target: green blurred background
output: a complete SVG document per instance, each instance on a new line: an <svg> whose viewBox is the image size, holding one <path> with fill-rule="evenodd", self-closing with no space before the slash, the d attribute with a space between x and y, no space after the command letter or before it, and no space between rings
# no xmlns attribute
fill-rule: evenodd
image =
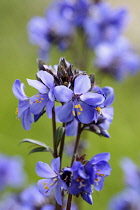
<svg viewBox="0 0 140 210"><path fill-rule="evenodd" d="M51 136L51 121L47 119L45 115L36 123L32 125L32 129L30 131L26 131L23 129L20 121L16 119L15 110L17 106L17 99L13 96L11 88L15 79L20 79L26 86L25 91L29 97L37 91L27 86L26 78L34 79L37 71L37 65L36 61L37 57L37 47L30 45L28 38L26 29L27 23L32 16L39 15L43 15L46 7L49 1L41 0L26 0L22 1L18 0L1 0L0 5L0 50L1 48L0 63L1 72L0 81L1 100L0 119L0 152L12 155L20 154L24 158L25 162L25 169L29 177L28 183L34 183L39 179L35 173L35 163L40 160L49 163L51 158L49 153L39 153L28 155L29 150L28 145L23 145L19 146L19 141L25 138L30 138L42 141L49 145L52 145ZM83 202L80 210L89 209L98 209L103 210L107 209L107 204L109 200L115 193L119 192L122 188L123 179L122 172L119 166L119 162L122 157L127 156L133 159L137 163L139 164L140 152L140 138L139 140L140 125L139 121L140 115L139 106L140 108L140 99L139 95L140 87L140 73L133 77L129 77L123 83L118 83L108 78L101 78L96 72L96 79L102 87L105 86L112 86L115 90L115 103L114 101L115 114L113 122L110 128L111 139L101 138L92 133L88 134L88 141L89 147L87 153L87 158L89 159L96 154L102 152L111 152L111 157L112 175L105 180L105 186L101 192L94 192L93 195L94 205L91 206ZM136 0L123 1L123 5L127 6L131 14L130 23L127 28L126 34L140 53L140 46L139 42L140 32L140 12L140 3ZM60 57L66 53L62 54L54 49L51 54L51 58L48 64L57 64ZM114 3L113 0L110 3L115 6L122 5L122 1L118 0ZM66 58L69 62L74 63L69 56L66 54ZM67 159L65 164L68 164Z"/></svg>

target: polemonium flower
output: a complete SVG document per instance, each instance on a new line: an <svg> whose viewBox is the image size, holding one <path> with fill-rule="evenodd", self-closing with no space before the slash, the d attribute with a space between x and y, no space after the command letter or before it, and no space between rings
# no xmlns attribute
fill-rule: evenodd
<svg viewBox="0 0 140 210"><path fill-rule="evenodd" d="M93 191L93 185L95 189L99 191L102 190L104 183L104 178L110 175L111 169L111 168L108 162L110 158L110 154L108 153L101 153L96 155L90 160L86 162L88 163L84 163L84 161L79 159L81 161L74 161L74 162L71 169L72 173L71 183L68 189L69 193L75 195L80 194L84 200L90 204L92 204L92 198L91 194Z"/></svg>
<svg viewBox="0 0 140 210"><path fill-rule="evenodd" d="M54 77L49 73L45 71L41 70L37 73L38 80L35 80L27 79L28 84L33 87L37 89L39 92L38 94L32 97L31 98L31 104L30 108L31 112L32 113L36 115L40 113L44 108L45 107L46 107L46 111L49 118L51 118L52 114L52 108L54 105L54 99L55 101L54 94L54 85L55 87L54 81Z"/></svg>
<svg viewBox="0 0 140 210"><path fill-rule="evenodd" d="M43 203L44 204L46 201L46 197L41 194L38 190L37 186L33 185L32 185L28 187L22 191L19 195L21 204L23 204L31 208L38 207L36 206L40 207L39 206L41 207Z"/></svg>
<svg viewBox="0 0 140 210"><path fill-rule="evenodd" d="M109 204L109 210L130 210L135 209L133 210L138 210L140 209L140 205L139 201L140 197L139 193L138 193L134 190L130 188L127 188L124 190L123 191L112 198Z"/></svg>
<svg viewBox="0 0 140 210"><path fill-rule="evenodd" d="M100 116L99 114L97 122L94 122L94 121L88 126L84 128L91 130L90 131L94 132L99 135L110 138L110 136L108 132L109 127L113 119L114 111L113 107L110 107L112 104L114 100L114 91L112 87L107 86L103 88L101 88L97 86L96 85L93 89L93 92L95 92L104 96L105 98L105 99L101 107L100 112Z"/></svg>
<svg viewBox="0 0 140 210"><path fill-rule="evenodd" d="M22 124L25 130L29 130L31 125L33 122L32 113L31 115L30 108L30 98L25 95L24 88L24 84L20 82L21 81L17 79L14 83L12 89L15 96L15 97L19 99L19 102L18 107L16 111L18 118L21 118Z"/></svg>
<svg viewBox="0 0 140 210"><path fill-rule="evenodd" d="M26 210L31 210L31 209L24 207L26 208L23 209L22 205L18 202L18 199L16 194L10 194L12 195L3 196L1 200L0 201L0 209L3 210L12 210L10 209L15 210L24 210L24 209Z"/></svg>
<svg viewBox="0 0 140 210"><path fill-rule="evenodd" d="M121 168L123 169L124 177L124 181L126 186L129 187L133 188L137 191L140 192L140 167L139 167L129 158L123 158L121 161Z"/></svg>
<svg viewBox="0 0 140 210"><path fill-rule="evenodd" d="M99 45L95 48L95 56L96 54L95 62L99 70L100 71L104 73L112 76L116 79L120 81L124 80L124 78L128 75L133 75L137 73L139 69L140 65L140 58L132 48L130 44L125 38L121 37L119 37L115 42L111 43L109 43L105 42Z"/></svg>
<svg viewBox="0 0 140 210"><path fill-rule="evenodd" d="M39 48L39 54L42 59L46 59L48 56L50 50L53 45L57 45L60 51L61 50L65 50L69 45L71 41L71 38L74 33L74 28L71 22L62 16L61 7L59 3L60 2L55 2L54 4L50 5L46 12L45 17L35 17L30 20L27 27L29 36L29 41L33 44L38 46Z"/></svg>
<svg viewBox="0 0 140 210"><path fill-rule="evenodd" d="M61 102L65 102L65 103L61 108L59 111L58 116L59 120L62 122L69 122L73 120L76 117L78 121L86 124L90 123L96 116L95 115L96 109L94 109L104 101L104 97L102 95L95 93L88 92L91 88L91 82L88 76L86 75L78 75L74 81L74 89L72 90L67 87L62 85L58 86L55 87L54 92L56 99Z"/></svg>
<svg viewBox="0 0 140 210"><path fill-rule="evenodd" d="M36 173L40 176L46 179L43 179L38 181L38 188L41 193L45 196L47 196L51 195L52 191L54 191L54 196L56 200L59 205L62 205L62 200L61 187L66 190L67 188L67 186L65 182L61 179L60 172L60 157L53 159L51 163L51 167L47 164L40 161L37 163L36 168Z"/></svg>
<svg viewBox="0 0 140 210"><path fill-rule="evenodd" d="M113 9L111 7L107 2L102 2L102 1L96 4L92 4L89 11L89 15L86 19L84 23L84 29L87 36L89 47L92 47L94 50L94 47L101 43L105 41L110 42L115 41L121 33L123 30L126 24L127 20L127 11L125 8L121 8Z"/></svg>
<svg viewBox="0 0 140 210"><path fill-rule="evenodd" d="M86 171L90 174L90 179L91 183L93 183L95 189L98 191L102 190L104 183L104 178L110 175L111 171L111 168L108 162L110 159L110 154L108 153L100 153L96 155L95 155L85 166ZM94 175L94 176L92 175L93 173Z"/></svg>
<svg viewBox="0 0 140 210"><path fill-rule="evenodd" d="M23 161L20 157L16 156L11 157L3 154L0 154L0 191L3 190L8 187L16 188L20 188L25 183L26 175L23 169Z"/></svg>
<svg viewBox="0 0 140 210"><path fill-rule="evenodd" d="M46 59L47 56L48 58L49 51L51 47L51 44L48 38L47 39L47 35L49 32L49 25L46 19L47 18L37 16L35 17L33 17L29 22L27 28L28 32L29 40L31 44L36 45L39 47L39 54L42 59Z"/></svg>

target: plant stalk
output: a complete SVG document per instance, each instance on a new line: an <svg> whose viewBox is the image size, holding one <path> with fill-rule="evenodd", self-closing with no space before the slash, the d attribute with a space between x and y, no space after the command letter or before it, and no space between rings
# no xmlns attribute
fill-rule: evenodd
<svg viewBox="0 0 140 210"><path fill-rule="evenodd" d="M52 111L52 123L53 137L53 144L54 154L54 158L57 158L58 157L57 152L56 138L56 123L55 114L55 110L53 106Z"/></svg>

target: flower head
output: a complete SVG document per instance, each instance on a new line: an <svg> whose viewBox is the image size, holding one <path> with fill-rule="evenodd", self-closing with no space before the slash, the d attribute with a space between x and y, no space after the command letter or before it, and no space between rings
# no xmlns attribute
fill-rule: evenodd
<svg viewBox="0 0 140 210"><path fill-rule="evenodd" d="M19 99L19 102L18 107L16 111L18 118L21 118L22 124L24 128L24 129L29 130L30 128L30 126L33 122L32 113L31 115L30 108L30 98L25 95L24 88L24 84L20 82L21 81L17 79L14 83L12 89L15 96L15 97Z"/></svg>
<svg viewBox="0 0 140 210"><path fill-rule="evenodd" d="M51 168L48 164L41 162L41 161L37 163L36 168L36 173L40 176L46 179L43 179L38 181L38 188L41 193L45 196L49 196L52 192L53 190L54 192L54 196L56 200L59 205L62 205L62 200L61 187L66 190L67 188L67 186L65 182L61 179L62 175L61 173L60 175L60 157L53 159L51 163Z"/></svg>
<svg viewBox="0 0 140 210"><path fill-rule="evenodd" d="M91 82L88 76L86 75L78 75L74 81L74 87L72 91L70 88L63 86L56 86L54 90L54 93L57 100L61 102L65 102L65 103L59 111L58 116L59 120L62 122L69 122L73 120L76 117L77 120L83 123L87 124L91 122L96 116L95 114L96 112L94 108L95 108L102 103L103 103L104 99L105 98L101 95L96 93L92 93L88 91L91 89Z"/></svg>

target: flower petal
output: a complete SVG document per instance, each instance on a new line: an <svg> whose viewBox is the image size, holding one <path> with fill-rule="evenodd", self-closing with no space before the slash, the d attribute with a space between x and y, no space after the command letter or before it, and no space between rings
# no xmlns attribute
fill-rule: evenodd
<svg viewBox="0 0 140 210"><path fill-rule="evenodd" d="M62 185L58 184L57 185L54 192L54 196L58 204L62 206L62 197L61 186Z"/></svg>
<svg viewBox="0 0 140 210"><path fill-rule="evenodd" d="M66 126L66 136L76 136L77 132L78 125L78 121L75 119L71 120L73 121L67 123Z"/></svg>
<svg viewBox="0 0 140 210"><path fill-rule="evenodd" d="M72 102L68 102L62 106L58 112L58 119L62 122L69 122L73 120L74 116L72 115L73 103Z"/></svg>
<svg viewBox="0 0 140 210"><path fill-rule="evenodd" d="M29 100L19 100L18 109L18 117L22 117L20 116L22 115L24 111L28 109L30 105Z"/></svg>
<svg viewBox="0 0 140 210"><path fill-rule="evenodd" d="M58 157L54 159L51 161L51 166L54 172L55 171L57 174L59 172L60 168L60 157Z"/></svg>
<svg viewBox="0 0 140 210"><path fill-rule="evenodd" d="M48 118L52 118L52 109L54 105L54 102L50 100L48 100L46 104L46 113L48 117Z"/></svg>
<svg viewBox="0 0 140 210"><path fill-rule="evenodd" d="M25 130L30 130L30 126L33 122L33 119L29 109L28 109L24 111L21 117L22 123L23 126Z"/></svg>
<svg viewBox="0 0 140 210"><path fill-rule="evenodd" d="M57 183L53 184L54 183L52 179L41 179L40 181L39 179L37 186L38 184L38 189L42 195L43 194L45 196L50 196L50 195L56 186Z"/></svg>
<svg viewBox="0 0 140 210"><path fill-rule="evenodd" d="M40 161L38 163L37 161L36 168L36 172L38 176L46 178L52 178L57 176L57 175L48 164Z"/></svg>
<svg viewBox="0 0 140 210"><path fill-rule="evenodd" d="M89 161L93 164L96 164L101 161L107 161L107 163L110 159L110 153L100 153L96 155Z"/></svg>
<svg viewBox="0 0 140 210"><path fill-rule="evenodd" d="M35 95L30 98L31 99L31 103L30 108L31 113L36 115L40 113L47 103L48 99L48 94L42 94L38 95Z"/></svg>
<svg viewBox="0 0 140 210"><path fill-rule="evenodd" d="M96 106L103 103L105 99L101 94L89 92L87 93L86 93L80 96L80 98L81 100L89 105Z"/></svg>
<svg viewBox="0 0 140 210"><path fill-rule="evenodd" d="M91 194L85 193L84 194L82 191L81 196L83 199L84 200L88 203L92 205L93 203Z"/></svg>
<svg viewBox="0 0 140 210"><path fill-rule="evenodd" d="M45 71L42 71L42 70L38 72L37 75L42 81L45 85L46 86L50 88L52 88L54 85L54 77L49 73Z"/></svg>
<svg viewBox="0 0 140 210"><path fill-rule="evenodd" d="M27 79L28 84L33 87L37 89L37 90L40 91L38 92L43 94L48 93L48 89L44 84L39 81L35 80Z"/></svg>
<svg viewBox="0 0 140 210"><path fill-rule="evenodd" d="M80 104L83 110L83 112L82 110L79 114L79 112L76 108L77 117L79 120L81 122L85 124L88 124L93 120L94 116L94 109L92 107L85 103L81 102Z"/></svg>
<svg viewBox="0 0 140 210"><path fill-rule="evenodd" d="M57 100L61 102L67 102L71 100L73 95L73 91L65 86L63 85L59 85L61 86L56 86L54 89L54 94Z"/></svg>
<svg viewBox="0 0 140 210"><path fill-rule="evenodd" d="M109 106L113 103L114 99L114 89L111 87L107 86L102 89L106 97L104 104L104 106Z"/></svg>
<svg viewBox="0 0 140 210"><path fill-rule="evenodd" d="M91 87L91 82L88 76L86 75L81 75L77 77L74 82L74 94L83 94L87 92Z"/></svg>
<svg viewBox="0 0 140 210"><path fill-rule="evenodd" d="M26 100L29 98L25 95L24 88L24 84L20 82L21 81L17 79L14 83L12 87L12 90L16 98L20 99L21 100Z"/></svg>

